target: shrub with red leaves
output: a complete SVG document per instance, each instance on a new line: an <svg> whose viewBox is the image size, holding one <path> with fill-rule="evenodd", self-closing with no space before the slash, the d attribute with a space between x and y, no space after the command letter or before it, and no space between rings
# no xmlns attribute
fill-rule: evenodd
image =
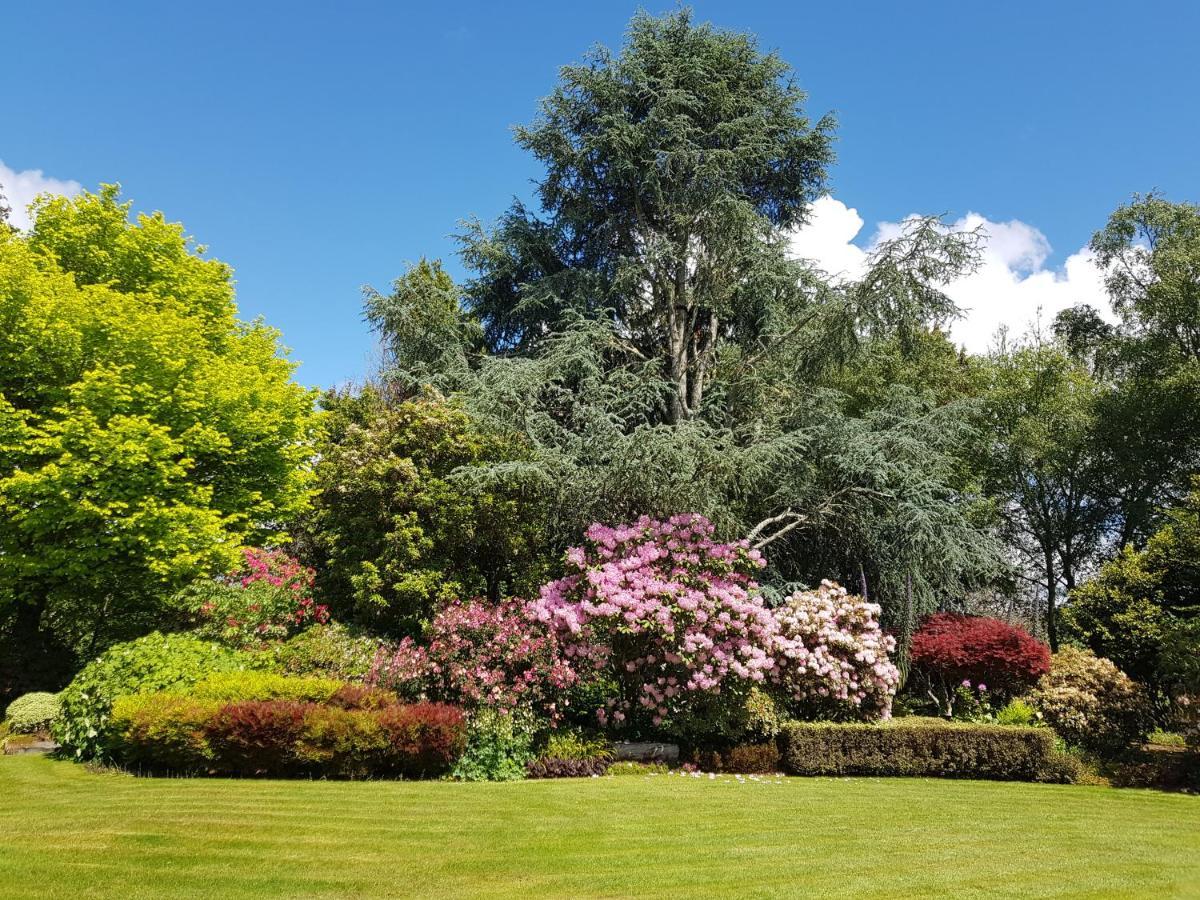
<svg viewBox="0 0 1200 900"><path fill-rule="evenodd" d="M316 705L300 701L237 701L222 706L205 728L211 745L222 769L234 773L251 775L264 774L291 774L300 766L293 749L304 730L306 714Z"/></svg>
<svg viewBox="0 0 1200 900"><path fill-rule="evenodd" d="M911 652L912 665L946 715L952 713L954 692L961 685L969 684L979 690L982 686L999 698L1013 696L1033 686L1050 668L1050 649L1023 629L996 619L945 612L927 616L913 638Z"/></svg>
<svg viewBox="0 0 1200 900"><path fill-rule="evenodd" d="M383 777L419 778L440 776L449 771L466 746L466 718L459 708L441 704L399 704L389 692L349 685L327 704L278 700L197 703L167 694L145 695L126 703L121 747L124 761L152 771L201 772L255 776L303 775L342 778Z"/></svg>
<svg viewBox="0 0 1200 900"><path fill-rule="evenodd" d="M396 705L379 710L375 715L380 728L386 739L384 749L380 755L377 771L381 774L410 778L435 777L448 771L465 749L467 736L466 720L462 711L455 706L433 703L420 703L411 705Z"/></svg>

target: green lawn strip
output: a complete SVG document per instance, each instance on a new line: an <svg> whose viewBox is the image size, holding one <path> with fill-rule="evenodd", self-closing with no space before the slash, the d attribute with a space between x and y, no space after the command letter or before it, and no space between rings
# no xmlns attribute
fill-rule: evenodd
<svg viewBox="0 0 1200 900"><path fill-rule="evenodd" d="M245 781L141 778L94 774L72 764L36 757L0 758L0 879L5 897L474 896L738 896L1153 897L1200 896L1200 797L1100 788L912 779L796 779L759 783L660 776L500 784Z"/></svg>

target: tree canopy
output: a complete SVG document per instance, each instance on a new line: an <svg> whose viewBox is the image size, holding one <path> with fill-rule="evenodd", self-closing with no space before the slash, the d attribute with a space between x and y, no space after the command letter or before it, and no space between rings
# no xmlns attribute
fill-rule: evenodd
<svg viewBox="0 0 1200 900"><path fill-rule="evenodd" d="M291 380L292 367L273 328L237 320L231 273L157 213L132 220L114 185L95 194L38 200L30 233L0 231L0 617L51 630L71 647L88 650L155 627L165 594L192 577L225 566L243 541L260 541L280 530L306 500L313 397Z"/></svg>

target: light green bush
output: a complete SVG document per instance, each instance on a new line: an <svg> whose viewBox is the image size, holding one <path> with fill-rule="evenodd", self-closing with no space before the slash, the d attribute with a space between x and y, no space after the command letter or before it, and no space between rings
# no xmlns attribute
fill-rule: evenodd
<svg viewBox="0 0 1200 900"><path fill-rule="evenodd" d="M564 760L610 760L613 755L611 744L602 737L586 737L575 731L564 730L551 733L546 739L539 755L543 757Z"/></svg>
<svg viewBox="0 0 1200 900"><path fill-rule="evenodd" d="M1029 699L1050 727L1069 744L1102 755L1117 753L1144 739L1149 727L1147 698L1141 688L1107 659L1099 658L1087 650L1065 647L1053 656L1051 672L1043 677Z"/></svg>
<svg viewBox="0 0 1200 900"><path fill-rule="evenodd" d="M60 695L61 713L52 728L53 735L65 749L79 759L105 759L109 754L116 734L108 727L112 704L119 696L154 691L187 689L213 673L257 667L263 659L183 634L163 634L155 632L136 640L115 645L82 669Z"/></svg>
<svg viewBox="0 0 1200 900"><path fill-rule="evenodd" d="M215 673L186 688L187 695L197 700L229 702L257 700L284 700L323 703L328 701L343 685L341 681L325 678L290 676L255 670L242 670Z"/></svg>
<svg viewBox="0 0 1200 900"><path fill-rule="evenodd" d="M32 692L17 698L9 705L6 714L10 731L14 733L31 733L48 729L59 715L60 703L58 694L43 692Z"/></svg>
<svg viewBox="0 0 1200 900"><path fill-rule="evenodd" d="M1030 703L1023 699L1017 698L1012 700L996 713L995 719L997 724L1011 726L1032 726L1040 723L1038 712Z"/></svg>

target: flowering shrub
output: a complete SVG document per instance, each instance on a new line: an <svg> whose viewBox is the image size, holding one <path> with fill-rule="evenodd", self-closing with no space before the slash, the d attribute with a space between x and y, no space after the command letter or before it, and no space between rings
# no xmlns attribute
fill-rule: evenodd
<svg viewBox="0 0 1200 900"><path fill-rule="evenodd" d="M644 517L632 525L613 528L594 524L586 533L586 544L566 554L570 574L545 586L533 607L538 618L554 627L564 642L565 652L582 674L595 665L617 682L616 696L596 711L601 724L621 725L632 716L655 728L669 722L677 731L746 733L744 701L753 686L777 688L808 711L825 715L887 716L900 674L887 658L895 644L878 628L879 609L828 581L812 592L796 592L780 610L767 609L751 575L766 561L744 543L719 543L713 540L714 527L700 515L684 514L660 522Z"/></svg>
<svg viewBox="0 0 1200 900"><path fill-rule="evenodd" d="M1043 677L1028 699L1050 726L1068 743L1102 754L1116 753L1144 739L1148 729L1147 700L1142 689L1109 660L1097 657L1088 650L1066 647L1054 655L1049 674Z"/></svg>
<svg viewBox="0 0 1200 900"><path fill-rule="evenodd" d="M561 651L557 635L536 619L528 605L519 600L494 605L480 599L452 602L440 609L427 630L427 646L422 647L409 639L403 640L394 652L379 655L367 682L410 694L419 686L432 696L470 708L485 706L506 712L518 709L531 710L554 721L561 712L567 691L576 683L577 673Z"/></svg>
<svg viewBox="0 0 1200 900"><path fill-rule="evenodd" d="M944 716L953 715L957 689L963 687L992 692L992 696L1005 697L1015 695L1030 687L1050 669L1050 649L1022 629L993 618L969 616L945 612L927 617L912 639L911 662Z"/></svg>
<svg viewBox="0 0 1200 900"><path fill-rule="evenodd" d="M742 543L724 544L712 540L713 526L701 516L686 514L662 522L643 517L632 525L612 528L594 523L586 532L586 545L567 552L568 576L545 585L533 607L537 619L552 626L564 641L566 655L580 666L604 666L617 681L619 694L597 711L601 724L621 725L630 715L639 713L657 727L667 718L685 715L720 693L726 684L763 682L774 664L770 654L776 621L756 592L750 573L765 564L760 554Z"/></svg>
<svg viewBox="0 0 1200 900"><path fill-rule="evenodd" d="M797 591L774 613L779 627L772 646L776 665L772 677L811 717L840 718L849 711L865 718L889 717L892 699L900 682L900 672L888 656L895 648L894 638L884 634L879 624L880 607L855 596L833 582L823 581L816 591Z"/></svg>
<svg viewBox="0 0 1200 900"><path fill-rule="evenodd" d="M177 601L191 617L198 635L238 648L256 648L268 643L283 640L313 624L329 622L329 613L326 607L315 602L312 595L314 572L279 549L244 548L241 566L218 579L196 583L178 594Z"/></svg>

